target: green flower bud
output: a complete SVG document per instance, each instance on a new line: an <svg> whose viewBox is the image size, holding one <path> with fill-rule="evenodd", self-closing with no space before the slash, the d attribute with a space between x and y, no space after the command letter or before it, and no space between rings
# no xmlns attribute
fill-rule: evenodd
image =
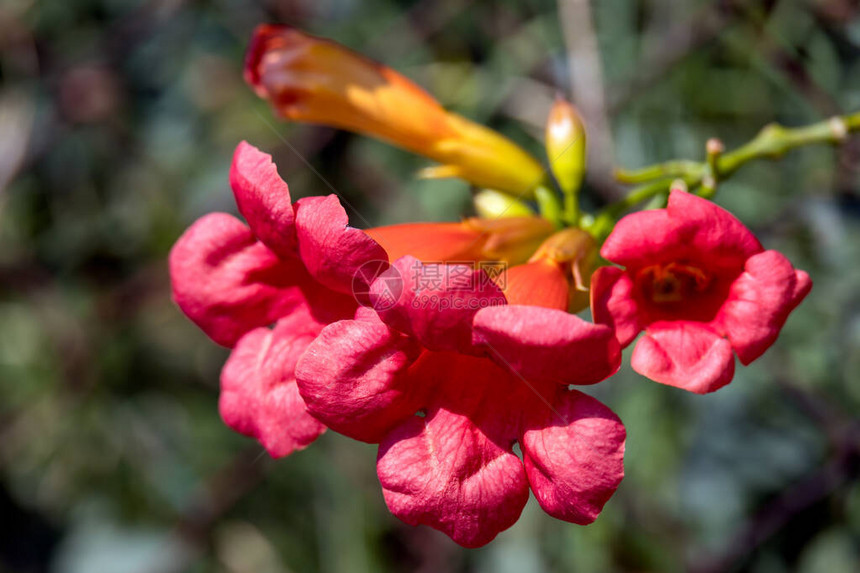
<svg viewBox="0 0 860 573"><path fill-rule="evenodd" d="M576 194L581 186L586 168L586 132L582 119L574 106L559 95L555 101L550 111L546 128L546 149L551 169L562 190L568 195Z"/></svg>
<svg viewBox="0 0 860 573"><path fill-rule="evenodd" d="M525 203L508 194L491 189L482 189L474 194L473 201L476 211L479 217L487 219L518 217L525 217L534 215L534 211Z"/></svg>

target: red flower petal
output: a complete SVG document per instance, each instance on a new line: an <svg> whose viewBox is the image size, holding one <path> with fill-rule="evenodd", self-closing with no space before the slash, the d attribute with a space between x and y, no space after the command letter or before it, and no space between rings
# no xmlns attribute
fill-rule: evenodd
<svg viewBox="0 0 860 573"><path fill-rule="evenodd" d="M532 413L521 442L526 471L531 488L541 507L553 517L584 525L595 520L605 504L615 491L624 476L623 461L626 432L620 420L611 410L595 399L576 391L559 390L551 411L548 407L535 409Z"/></svg>
<svg viewBox="0 0 860 573"><path fill-rule="evenodd" d="M306 197L296 202L296 223L300 256L311 275L323 285L342 293L352 293L353 280L358 270L365 264L372 261L380 261L380 265L388 262L388 256L384 249L364 232L348 226L348 217L335 194L324 197Z"/></svg>
<svg viewBox="0 0 860 573"><path fill-rule="evenodd" d="M512 369L528 380L546 380L566 384L591 384L601 381L618 370L621 360L620 348L611 329L606 326L592 324L564 311L532 306L507 305L482 309L474 317L474 343L488 347L488 354L501 365Z"/></svg>
<svg viewBox="0 0 860 573"><path fill-rule="evenodd" d="M745 260L750 256L763 250L761 245L751 232L736 218L727 211L707 200L686 192L674 191L670 195L667 208L637 212L623 218L617 225L602 247L601 254L606 259L626 267L642 267L658 262L685 259L705 262L711 270L726 269L741 269Z"/></svg>
<svg viewBox="0 0 860 573"><path fill-rule="evenodd" d="M497 534L515 523L528 499L528 486L522 463L512 452L509 444L499 445L481 432L468 417L439 408L429 413L426 418L413 417L391 432L380 445L377 468L386 503L394 515L411 525L426 524L447 534L456 542L467 547L479 547L491 541Z"/></svg>
<svg viewBox="0 0 860 573"><path fill-rule="evenodd" d="M314 415L331 428L352 438L377 444L387 432L419 409L418 389L406 380L407 369L421 351L412 340L392 330L377 320L375 322L345 320L327 326L309 348L300 361L297 370L300 391Z"/></svg>
<svg viewBox="0 0 860 573"><path fill-rule="evenodd" d="M637 342L631 360L632 369L657 382L685 389L692 392L702 394L714 391L729 383L734 375L734 358L730 343L708 327L692 322L677 321L655 323L647 328L646 335Z"/></svg>
<svg viewBox="0 0 860 573"><path fill-rule="evenodd" d="M809 275L804 271L798 269L795 273L795 287L792 295L791 310L797 307L811 290L812 286L812 281Z"/></svg>
<svg viewBox="0 0 860 573"><path fill-rule="evenodd" d="M490 279L483 270L475 270L469 265L426 265L411 256L405 256L393 263L392 267L370 285L370 298L380 317L389 326L416 338L428 349L438 351L450 350L471 353L475 352L472 347L472 318L480 308L505 304L505 298L502 292ZM392 293L392 284L401 284L400 293Z"/></svg>
<svg viewBox="0 0 860 573"><path fill-rule="evenodd" d="M747 365L763 354L776 339L789 314L811 290L811 281L806 273L795 270L789 261L781 254L775 251L765 251L748 259L745 270L732 285L728 298L714 322L716 328L725 333L742 363Z"/></svg>
<svg viewBox="0 0 860 573"><path fill-rule="evenodd" d="M243 140L235 151L230 172L230 182L240 212L257 238L282 258L295 257L296 239L294 213L288 186L280 177L270 155L264 153Z"/></svg>
<svg viewBox="0 0 860 573"><path fill-rule="evenodd" d="M634 284L629 275L617 267L601 267L592 275L590 288L591 292L591 306L594 322L600 324L606 324L615 330L615 335L623 349L628 346L642 329L638 314L638 308L633 294Z"/></svg>
<svg viewBox="0 0 860 573"><path fill-rule="evenodd" d="M221 377L221 393L219 407L224 422L235 431L257 439L273 457L282 457L308 446L325 430L325 426L310 415L298 391L295 379L295 364L313 338L319 327L295 314L289 319L279 322L275 329L258 328L242 337L225 365Z"/></svg>
<svg viewBox="0 0 860 573"><path fill-rule="evenodd" d="M511 443L522 434L522 415L533 402L545 403L555 395L558 386L554 383L530 381L511 372L509 368L502 366L484 356L474 356L453 352L437 352L425 351L409 369L409 383L419 385L424 395L424 405L430 410L441 408L466 416L494 441L501 444Z"/></svg>
<svg viewBox="0 0 860 573"><path fill-rule="evenodd" d="M308 303L299 286L314 283L298 260L281 260L261 243L257 242L249 229L234 217L221 213L214 213L199 219L180 238L171 251L169 260L174 299L186 315L217 343L232 347L242 335L256 327L267 325Z"/></svg>

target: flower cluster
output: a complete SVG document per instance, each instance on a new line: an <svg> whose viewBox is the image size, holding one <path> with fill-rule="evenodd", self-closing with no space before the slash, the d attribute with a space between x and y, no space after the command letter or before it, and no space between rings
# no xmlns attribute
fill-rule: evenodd
<svg viewBox="0 0 860 573"><path fill-rule="evenodd" d="M247 58L246 79L286 118L330 124L374 135L444 163L436 170L490 187L477 216L458 223L413 223L363 230L352 228L336 195L292 200L270 157L245 142L238 146L229 178L243 222L228 214L210 214L191 225L169 255L174 298L182 311L216 342L233 349L221 375L220 413L228 426L259 441L273 457L284 456L309 445L326 427L363 442L378 444L377 470L384 497L392 513L407 523L431 525L466 547L483 546L518 519L531 491L547 514L579 525L593 522L622 480L626 430L609 407L573 387L598 383L613 375L621 364L621 351L643 331L630 360L634 369L652 380L698 393L711 392L732 381L735 353L744 365L756 359L774 342L788 316L810 290L810 278L779 253L765 250L740 221L708 200L683 191L672 191L666 208L630 214L605 239L582 224L574 198L582 179L584 144L582 123L569 103L556 102L547 132L548 148L579 154L572 158L551 158L551 168L569 199L566 221L535 213L510 192L542 201L543 171L532 157L502 136L446 112L428 95L393 71L338 46L291 29L263 25L256 33ZM573 314L590 304L594 323ZM614 266L596 267L599 254Z"/></svg>

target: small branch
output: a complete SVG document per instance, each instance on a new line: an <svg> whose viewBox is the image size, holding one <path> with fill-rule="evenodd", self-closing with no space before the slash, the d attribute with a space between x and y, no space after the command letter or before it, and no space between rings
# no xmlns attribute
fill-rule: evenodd
<svg viewBox="0 0 860 573"><path fill-rule="evenodd" d="M594 222L587 230L601 243L609 234L618 218L633 207L648 200L663 194L667 194L676 182L683 182L688 188L701 183L701 176L682 175L678 177L670 177L644 184L633 189L622 200L608 206L595 218Z"/></svg>
<svg viewBox="0 0 860 573"><path fill-rule="evenodd" d="M787 128L777 124L771 124L762 129L754 139L733 152L723 155L718 164L718 170L721 177L729 176L747 162L758 158L779 159L787 152L801 146L820 143L842 144L846 139L849 133L860 129L860 112L844 116L838 116L807 126L796 128Z"/></svg>
<svg viewBox="0 0 860 573"><path fill-rule="evenodd" d="M635 170L626 170L621 168L617 168L614 173L616 180L625 184L637 184L649 182L658 179L669 177L681 177L697 172L703 168L700 162L685 160L679 160L677 161L671 161Z"/></svg>
<svg viewBox="0 0 860 573"><path fill-rule="evenodd" d="M711 198L715 195L720 178L719 161L722 154L725 150L725 145L718 139L712 138L707 141L706 148L706 153L705 172L702 178L702 183L699 195L706 198Z"/></svg>
<svg viewBox="0 0 860 573"><path fill-rule="evenodd" d="M674 160L631 171L616 169L616 178L621 182L642 184L632 189L622 200L610 205L597 215L589 230L599 240L605 239L618 217L631 208L649 199L668 193L674 180L683 181L692 192L698 188L700 195L711 198L716 191L716 184L728 178L746 163L758 159L779 159L786 153L799 147L821 143L840 144L846 141L850 133L860 131L860 112L842 116L837 116L811 125L794 128L787 128L775 123L764 127L752 140L731 152L724 153L722 143L717 140L709 140L706 152L706 161L701 163L687 160Z"/></svg>

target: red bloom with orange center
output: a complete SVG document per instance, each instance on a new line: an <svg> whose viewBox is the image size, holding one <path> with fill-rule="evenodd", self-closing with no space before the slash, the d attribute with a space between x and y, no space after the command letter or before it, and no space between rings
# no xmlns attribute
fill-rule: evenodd
<svg viewBox="0 0 860 573"><path fill-rule="evenodd" d="M628 346L640 331L645 330L645 336L637 343L631 362L634 370L658 382L700 393L711 392L729 383L734 375L734 353L745 366L760 356L776 339L789 314L811 290L811 281L805 272L796 270L781 253L765 250L749 230L731 214L707 200L682 191L672 191L666 209L645 211L629 215L619 221L600 251L604 258L626 268L604 267L595 272L591 283L592 309L595 321L613 326L621 346Z"/></svg>

